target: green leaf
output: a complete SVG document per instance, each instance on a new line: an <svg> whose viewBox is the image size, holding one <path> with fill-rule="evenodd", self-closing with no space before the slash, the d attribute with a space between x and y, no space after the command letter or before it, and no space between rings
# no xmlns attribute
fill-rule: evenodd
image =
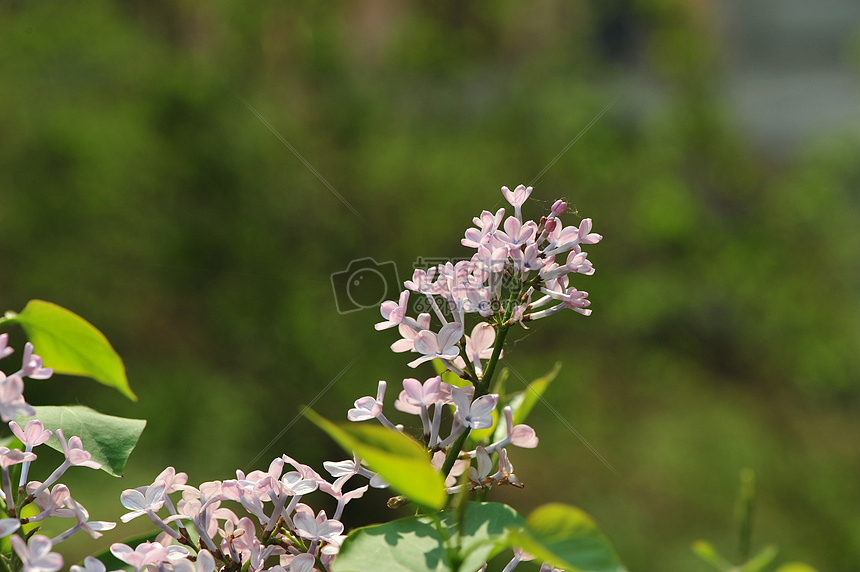
<svg viewBox="0 0 860 572"><path fill-rule="evenodd" d="M721 572L728 572L734 568L724 557L717 552L713 545L706 541L702 540L696 540L691 547L692 551L702 560L708 563Z"/></svg>
<svg viewBox="0 0 860 572"><path fill-rule="evenodd" d="M18 323L23 327L37 354L42 357L45 367L53 368L56 373L89 377L101 383L115 388L132 400L137 400L129 385L122 360L101 332L84 319L70 311L55 304L39 300L31 300L20 314L9 313L1 323Z"/></svg>
<svg viewBox="0 0 860 572"><path fill-rule="evenodd" d="M525 529L511 531L511 543L519 547L541 559L548 561L555 566L569 571L596 572L623 572L625 569L611 544L588 515L579 509L568 505L550 503L539 507L529 516Z"/></svg>
<svg viewBox="0 0 860 572"><path fill-rule="evenodd" d="M545 392L551 382L555 379L559 372L561 367L561 362L556 362L552 370L543 376L536 379L530 383L526 389L509 403L513 413L514 424L520 424L525 422L528 416L536 404Z"/></svg>
<svg viewBox="0 0 860 572"><path fill-rule="evenodd" d="M470 382L449 371L439 359L433 359L432 363L437 375L441 376L443 381L459 388L465 387L471 384Z"/></svg>
<svg viewBox="0 0 860 572"><path fill-rule="evenodd" d="M521 528L524 524L524 519L508 506L500 503L467 503L461 531L457 534L458 515L451 511L435 515L411 517L393 521L385 524L360 528L352 531L344 542L333 565L333 572L436 572L451 571L453 567L445 540L439 533L434 518L438 518L445 536L450 537L449 548L454 548L459 542L461 563L460 572L475 572L490 558L508 546L507 535L510 527Z"/></svg>
<svg viewBox="0 0 860 572"><path fill-rule="evenodd" d="M777 547L773 545L768 545L757 554L739 567L738 572L759 572L768 566L776 557L778 553Z"/></svg>
<svg viewBox="0 0 860 572"><path fill-rule="evenodd" d="M102 464L102 469L113 476L119 477L146 424L145 420L130 419L111 416L103 414L84 406L35 406L36 413L35 418L39 419L47 429L54 431L61 428L67 440L74 435L80 437L84 449L92 454L92 460ZM52 438L45 444L58 451L62 451L58 438Z"/></svg>
<svg viewBox="0 0 860 572"><path fill-rule="evenodd" d="M402 433L375 425L335 424L328 421L317 414L313 410L307 409L305 415L347 451L353 452L366 462L370 469L377 473L397 491L419 505L436 510L443 508L447 497L443 479L439 472L431 465L429 455L421 445Z"/></svg>
<svg viewBox="0 0 860 572"><path fill-rule="evenodd" d="M804 563L798 562L792 562L781 565L775 572L817 572L817 570L808 565Z"/></svg>

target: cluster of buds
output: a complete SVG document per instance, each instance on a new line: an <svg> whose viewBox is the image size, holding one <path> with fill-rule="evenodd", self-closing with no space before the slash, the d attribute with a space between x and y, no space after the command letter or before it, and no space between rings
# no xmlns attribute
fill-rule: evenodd
<svg viewBox="0 0 860 572"><path fill-rule="evenodd" d="M102 466L91 459L92 455L84 449L80 438L74 435L67 440L61 429L47 431L40 420L32 419L23 428L13 419L19 415L32 416L37 412L23 398L24 378L43 380L51 377L54 371L43 366L42 359L35 353L32 343L26 343L21 369L8 376L0 370L0 418L8 424L13 434L24 446L24 450L0 446L0 469L2 473L1 510L6 516L0 520L0 537L11 536L10 542L17 557L17 566L10 566L10 562L4 562L6 568L50 572L62 569L63 561L61 555L52 551L54 546L83 530L94 538L102 537L102 532L114 528L117 523L100 521L90 521L88 512L79 502L72 498L68 486L58 482L69 467L78 466L98 469ZM58 440L65 458L44 482L28 481L30 466L37 458L33 448L49 441L53 436ZM38 523L50 517L74 519L75 524L53 538L38 534ZM8 346L8 334L1 334L0 339L0 359L8 357L14 350ZM34 502L39 510L34 516L24 517L24 508ZM17 489L12 489L12 469L20 471ZM27 533L21 528L26 525L30 525Z"/></svg>

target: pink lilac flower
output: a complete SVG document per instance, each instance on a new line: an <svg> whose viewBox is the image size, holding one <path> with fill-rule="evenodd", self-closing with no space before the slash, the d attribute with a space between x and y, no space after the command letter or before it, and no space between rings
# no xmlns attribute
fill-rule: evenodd
<svg viewBox="0 0 860 572"><path fill-rule="evenodd" d="M533 187L526 187L523 185L519 185L512 192L505 186L502 187L502 193L506 200L514 207L516 219L522 220L521 207L533 191Z"/></svg>
<svg viewBox="0 0 860 572"><path fill-rule="evenodd" d="M32 416L36 413L32 406L25 402L23 395L24 384L22 378L16 374L8 377L2 372L0 372L0 418L4 422L8 422L19 415Z"/></svg>
<svg viewBox="0 0 860 572"><path fill-rule="evenodd" d="M9 426L13 433L25 446L26 452L31 452L34 447L43 444L52 437L53 433L49 430L45 430L41 421L37 420L31 420L26 425L23 431L15 421L9 421ZM27 482L28 475L30 466L30 462L25 462L22 466L21 474L19 480L19 487L24 486Z"/></svg>
<svg viewBox="0 0 860 572"><path fill-rule="evenodd" d="M18 449L10 449L4 446L0 446L0 467L6 469L13 465L25 462L31 462L38 457L32 452L24 452Z"/></svg>
<svg viewBox="0 0 860 572"><path fill-rule="evenodd" d="M382 410L385 391L387 385L385 381L380 380L378 384L378 390L376 399L370 396L361 397L354 402L354 407L349 410L347 416L350 421L363 421L375 418L381 414Z"/></svg>
<svg viewBox="0 0 860 572"><path fill-rule="evenodd" d="M97 521L89 522L89 512L79 503L69 497L66 501L66 506L74 512L77 522L73 527L53 538L52 543L57 544L71 537L80 530L86 531L91 537L95 539L102 536L102 531L111 530L116 526L116 522Z"/></svg>
<svg viewBox="0 0 860 572"><path fill-rule="evenodd" d="M31 495L36 496L41 493L44 489L54 484L64 473L70 466L83 466L95 469L101 468L101 464L90 460L92 455L83 449L82 442L80 438L76 436L72 437L66 442L62 429L57 429L55 435L59 441L66 459L48 478L45 482L31 492Z"/></svg>
<svg viewBox="0 0 860 572"><path fill-rule="evenodd" d="M168 548L163 546L157 542L143 542L133 549L123 543L115 543L111 545L110 552L118 559L133 567L136 572L140 572L145 569L148 565L153 564L157 565L166 561L168 557L169 552Z"/></svg>
<svg viewBox="0 0 860 572"><path fill-rule="evenodd" d="M20 536L14 535L10 538L13 548L18 555L22 563L22 572L55 572L61 569L63 565L63 559L61 555L57 553L51 552L53 545L49 538L43 535L34 535L27 544Z"/></svg>
<svg viewBox="0 0 860 572"><path fill-rule="evenodd" d="M73 436L66 442L62 429L57 429L56 434L61 446L67 462L72 466L82 466L94 469L101 469L101 464L91 460L92 455L83 449L81 437Z"/></svg>
<svg viewBox="0 0 860 572"><path fill-rule="evenodd" d="M419 330L414 329L406 324L402 323L398 325L398 330L402 338L391 345L391 350L398 353L408 351L414 351L414 338L420 331L429 329L431 320L430 314L426 313L421 313L417 318L417 322L420 328Z"/></svg>
<svg viewBox="0 0 860 572"><path fill-rule="evenodd" d="M164 494L165 486L163 482L159 484L147 487L139 487L135 489L125 489L120 496L120 501L124 507L131 511L124 514L120 518L123 522L127 522L151 512L157 512L164 504Z"/></svg>
<svg viewBox="0 0 860 572"><path fill-rule="evenodd" d="M11 486L11 479L9 469L10 466L22 463L29 463L36 459L36 455L31 452L24 452L18 449L10 449L4 446L0 446L0 470L2 470L2 488L9 510L14 509L15 504Z"/></svg>
<svg viewBox="0 0 860 572"><path fill-rule="evenodd" d="M486 395L479 397L472 402L464 391L458 388L452 388L451 393L454 401L457 407L456 416L460 423L471 429L479 429L490 428L493 424L492 413L495 408L498 401L498 395L494 394Z"/></svg>
<svg viewBox="0 0 860 572"><path fill-rule="evenodd" d="M46 488L43 488L41 483L37 481L31 481L27 486L28 493L35 498L35 502L41 512L34 516L27 519L27 522L36 522L53 516L64 517L75 517L74 511L66 508L66 501L71 498L69 490L66 485L61 483L54 486L50 491ZM40 489L42 490L34 496L33 492Z"/></svg>
<svg viewBox="0 0 860 572"><path fill-rule="evenodd" d="M383 379L378 382L378 388L377 395L375 399L371 396L362 397L354 402L354 407L349 410L347 416L348 420L355 422L376 419L384 426L392 429L396 428L385 416L382 412L382 408L387 384Z"/></svg>
<svg viewBox="0 0 860 572"><path fill-rule="evenodd" d="M436 376L426 380L424 384L413 378L407 378L403 380L403 389L395 403L395 408L401 411L412 414L416 414L439 401L441 397L439 393L439 389L441 382L441 376Z"/></svg>
<svg viewBox="0 0 860 572"><path fill-rule="evenodd" d="M313 555L307 554L298 554L290 561L290 572L316 572L317 568L314 567L316 560Z"/></svg>
<svg viewBox="0 0 860 572"><path fill-rule="evenodd" d="M533 448L537 447L539 440L534 431L530 426L523 424L514 425L512 411L510 406L503 407L503 416L505 420L506 428L506 437L495 443L487 447L488 452L500 450L510 444L524 448Z"/></svg>
<svg viewBox="0 0 860 572"><path fill-rule="evenodd" d="M477 228L470 228L466 230L465 236L461 241L461 245L472 248L477 248L482 245L486 244L489 238L498 228L505 213L505 209L501 208L494 214L484 210L479 217L472 218Z"/></svg>
<svg viewBox="0 0 860 572"><path fill-rule="evenodd" d="M9 426L13 433L25 446L27 451L31 451L34 447L45 443L54 434L50 431L45 429L41 421L37 420L31 420L26 425L23 431L16 421L9 421Z"/></svg>
<svg viewBox="0 0 860 572"><path fill-rule="evenodd" d="M505 449L500 449L498 452L498 472L492 476L499 484L508 484L521 489L524 486L514 473L514 470L509 460Z"/></svg>
<svg viewBox="0 0 860 572"><path fill-rule="evenodd" d="M414 350L423 355L407 364L413 368L420 364L434 359L453 360L459 355L459 349L456 345L463 336L463 325L455 322L444 325L437 334L429 330L424 330L417 335L414 340Z"/></svg>
<svg viewBox="0 0 860 572"><path fill-rule="evenodd" d="M53 374L53 369L43 367L43 363L41 357L33 353L34 348L32 343L26 342L25 346L21 371L21 375L33 379L42 380L50 378Z"/></svg>
<svg viewBox="0 0 860 572"><path fill-rule="evenodd" d="M380 330L387 329L398 325L403 322L408 308L409 290L404 290L401 294L398 302L389 301L383 302L380 308L381 314L386 321L375 324L375 329Z"/></svg>
<svg viewBox="0 0 860 572"><path fill-rule="evenodd" d="M469 465L469 474L470 486L473 491L482 492L487 487L492 485L493 481L489 476L490 472L493 468L493 464L485 447L477 446L475 453L477 467Z"/></svg>
<svg viewBox="0 0 860 572"><path fill-rule="evenodd" d="M495 330L491 325L485 322L479 322L473 329L470 336L466 336L465 356L473 363L475 370L480 378L483 372L481 360L491 358L496 335ZM460 369L466 369L465 361L462 357L458 357L454 362Z"/></svg>
<svg viewBox="0 0 860 572"><path fill-rule="evenodd" d="M340 535L344 529L343 523L333 519L327 519L322 511L316 519L313 515L306 512L297 512L293 518L296 529L298 535L309 540L315 541L328 542L334 537Z"/></svg>
<svg viewBox="0 0 860 572"><path fill-rule="evenodd" d="M524 246L533 241L537 230L537 224L530 220L523 224L518 218L512 217L508 217L504 223L504 232L499 231L496 235L501 241L509 245L509 247L517 247Z"/></svg>
<svg viewBox="0 0 860 572"><path fill-rule="evenodd" d="M534 556L517 547L513 548L514 556L510 562L506 566L501 572L512 572L516 567L520 561L529 561L534 560Z"/></svg>
<svg viewBox="0 0 860 572"><path fill-rule="evenodd" d="M152 486L124 490L121 496L121 504L132 512L121 515L121 520L125 523L138 517L144 515L148 516L152 522L162 530L178 540L180 535L156 514L164 504L166 485L164 481L156 480Z"/></svg>
<svg viewBox="0 0 860 572"><path fill-rule="evenodd" d="M8 346L8 333L3 333L5 334L0 334L0 359L4 359L13 353L14 349Z"/></svg>
<svg viewBox="0 0 860 572"><path fill-rule="evenodd" d="M173 563L173 572L215 572L215 559L209 551L204 549L199 552L196 557L196 562L193 563L186 559L180 560Z"/></svg>
<svg viewBox="0 0 860 572"><path fill-rule="evenodd" d="M326 461L323 464L326 470L334 477L339 480L340 478L357 474L370 479L369 485L374 488L388 488L389 486L380 476L361 465L357 457L352 460L346 460L338 462ZM338 485L337 479L334 486Z"/></svg>
<svg viewBox="0 0 860 572"><path fill-rule="evenodd" d="M4 538L8 536L20 528L22 522L17 518L4 518L0 520L0 538Z"/></svg>

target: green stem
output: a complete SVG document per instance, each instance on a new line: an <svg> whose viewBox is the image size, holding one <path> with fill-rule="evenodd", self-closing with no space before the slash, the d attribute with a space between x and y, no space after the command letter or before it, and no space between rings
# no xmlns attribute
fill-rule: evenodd
<svg viewBox="0 0 860 572"><path fill-rule="evenodd" d="M506 336L510 326L501 325L498 334L491 358L483 375L476 388L475 398L488 394L490 389L490 384L494 375L496 366L499 360ZM510 316L506 316L506 321Z"/></svg>
<svg viewBox="0 0 860 572"><path fill-rule="evenodd" d="M752 469L747 468L741 471L741 488L738 506L739 532L739 544L738 551L739 565L743 564L749 559L751 543L752 522L753 514L755 491L755 476Z"/></svg>
<svg viewBox="0 0 860 572"><path fill-rule="evenodd" d="M489 393L491 384L507 333L510 327L507 323L512 314L518 293L512 293L510 297L503 317L501 321L491 357L483 376L476 384L473 400ZM449 474L461 451L470 433L470 429L466 428L464 432L455 440L448 453L441 469L441 473L444 479Z"/></svg>

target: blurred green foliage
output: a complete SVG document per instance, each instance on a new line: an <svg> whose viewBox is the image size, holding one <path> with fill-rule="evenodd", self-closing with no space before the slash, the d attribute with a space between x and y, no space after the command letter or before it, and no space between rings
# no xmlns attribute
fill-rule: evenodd
<svg viewBox="0 0 860 572"><path fill-rule="evenodd" d="M541 446L511 458L528 488L496 497L524 509L548 501L573 502L594 515L632 570L697 569L689 544L703 537L731 546L731 499L738 468L752 466L759 478L759 517L754 542L781 544L781 555L826 570L854 570L860 554L860 297L860 134L855 127L825 140L807 142L788 160L775 161L752 147L719 94L725 71L708 4L675 0L503 2L331 2L137 1L119 3L5 2L0 7L0 299L3 309L19 310L33 297L57 302L96 324L123 356L138 404L74 377L27 384L28 401L39 404L82 403L108 413L151 420L121 482L85 473L69 484L96 519L117 518L120 490L150 482L168 463L188 472L192 483L231 476L235 468L260 468L282 452L315 466L344 454L297 413L308 402L329 419L341 419L354 399L375 392L376 380L433 375L429 367L416 373L387 348L394 336L373 331L376 310L337 314L329 276L361 258L395 262L401 280L409 278L416 257L464 256L459 240L473 215L503 206L499 186L528 183L623 89L621 99L536 182L531 216L562 195L606 237L589 255L599 272L580 285L592 294L594 316L562 315L516 335L506 355L513 383L542 375L558 359L565 364L547 398L625 478L621 482L551 415L536 415ZM387 518L382 496L351 504L352 526ZM241 101L254 107L360 215L356 217ZM95 551L85 538L80 555Z"/></svg>

